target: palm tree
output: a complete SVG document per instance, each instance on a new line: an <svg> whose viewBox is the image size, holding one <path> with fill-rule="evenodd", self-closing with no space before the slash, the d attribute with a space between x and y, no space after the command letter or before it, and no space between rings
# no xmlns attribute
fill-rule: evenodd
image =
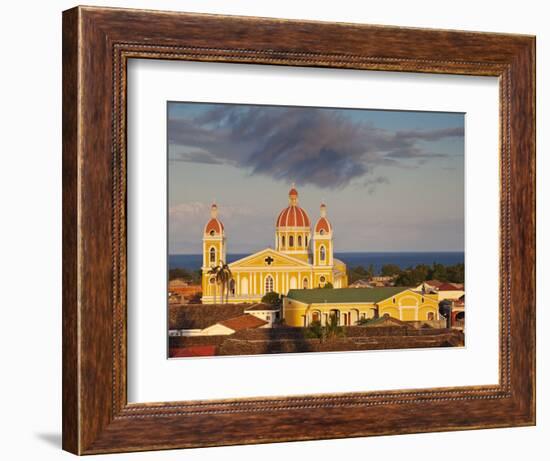
<svg viewBox="0 0 550 461"><path fill-rule="evenodd" d="M320 321L313 321L304 331L304 336L309 339L318 339L322 342L329 341L341 337L345 337L345 329L341 326L338 325L338 316L335 314L331 314L327 320L326 325L323 326Z"/></svg>
<svg viewBox="0 0 550 461"><path fill-rule="evenodd" d="M225 293L226 299L226 304L228 301L230 286L230 282L232 278L232 273L229 267L229 265L221 261L221 266L218 275L220 283L222 286L222 302L223 300L223 294Z"/></svg>
<svg viewBox="0 0 550 461"><path fill-rule="evenodd" d="M212 267L211 267L208 272L209 277L210 276L214 276L216 287L215 285L214 292L214 304L216 304L217 287L219 278L220 276L221 266L217 265Z"/></svg>
<svg viewBox="0 0 550 461"><path fill-rule="evenodd" d="M339 320L337 315L331 314L327 323L325 327L325 338L328 340L335 339L339 337L345 337L345 331L343 327L339 325Z"/></svg>

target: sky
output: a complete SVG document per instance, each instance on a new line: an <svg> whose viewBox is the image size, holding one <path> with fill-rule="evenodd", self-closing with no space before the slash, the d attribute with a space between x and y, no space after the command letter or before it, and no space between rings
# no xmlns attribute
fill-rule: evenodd
<svg viewBox="0 0 550 461"><path fill-rule="evenodd" d="M288 205L288 191L293 183L299 192L299 204L308 214L313 224L319 217L320 202L327 204L327 215L333 226L335 252L362 251L464 251L464 113L429 112L178 102L169 102L167 110L168 172L168 233L170 254L200 254L202 250L202 231L210 215L210 204L215 201L226 232L228 253L251 253L274 245L275 221L280 211Z"/></svg>

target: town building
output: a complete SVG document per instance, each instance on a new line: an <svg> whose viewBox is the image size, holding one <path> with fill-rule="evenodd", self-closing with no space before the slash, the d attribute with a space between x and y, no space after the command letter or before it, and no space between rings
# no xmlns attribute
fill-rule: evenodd
<svg viewBox="0 0 550 461"><path fill-rule="evenodd" d="M308 213L298 205L298 191L293 186L288 193L289 204L279 214L276 220L274 248L266 248L229 264L232 279L228 281L227 303L248 303L259 302L266 293L273 292L285 295L291 290L323 287L327 285L337 288L345 288L348 284L345 263L334 257L334 230L327 216L327 208L325 204L320 205L320 215L312 229ZM204 227L203 239L202 290L202 304L211 304L221 299L221 288L215 277L211 272L212 268L226 263L226 235L224 226L218 215L218 206L212 203L210 219Z"/></svg>
<svg viewBox="0 0 550 461"><path fill-rule="evenodd" d="M353 288L331 289L326 288L306 290L302 289L290 290L283 301L283 319L286 325L297 327L308 327L312 322L319 321L324 326L332 316L337 318L338 325L347 326L356 325L360 320L376 318L387 316L402 321L416 322L421 321L438 321L440 318L437 294L424 294L406 287L384 287L380 288Z"/></svg>
<svg viewBox="0 0 550 461"><path fill-rule="evenodd" d="M242 330L260 328L264 328L272 326L267 321L262 319L255 315L245 313L232 318L220 320L204 328L195 328L173 329L169 329L169 337L180 336L191 337L200 336L220 336L231 335Z"/></svg>
<svg viewBox="0 0 550 461"><path fill-rule="evenodd" d="M188 302L192 300L197 297L201 293L202 289L201 285L196 285L189 282L185 280L179 279L169 280L168 286L169 298L169 302L180 303Z"/></svg>
<svg viewBox="0 0 550 461"><path fill-rule="evenodd" d="M372 286L370 282L366 279L359 279L349 285L350 288L371 288Z"/></svg>
<svg viewBox="0 0 550 461"><path fill-rule="evenodd" d="M420 283L421 284L414 288L414 290L423 292L428 293L437 293L439 301L448 300L457 300L465 295L464 284L458 283L444 282L436 280L431 280Z"/></svg>

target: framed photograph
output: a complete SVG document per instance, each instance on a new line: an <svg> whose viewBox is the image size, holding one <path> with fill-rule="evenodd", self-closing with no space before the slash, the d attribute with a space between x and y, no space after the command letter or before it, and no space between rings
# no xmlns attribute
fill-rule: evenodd
<svg viewBox="0 0 550 461"><path fill-rule="evenodd" d="M535 38L528 36L88 7L79 7L63 12L63 448L75 454L86 454L535 425Z"/></svg>

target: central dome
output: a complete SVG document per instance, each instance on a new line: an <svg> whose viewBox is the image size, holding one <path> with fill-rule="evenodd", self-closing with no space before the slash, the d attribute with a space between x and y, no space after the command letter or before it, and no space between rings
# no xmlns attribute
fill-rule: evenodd
<svg viewBox="0 0 550 461"><path fill-rule="evenodd" d="M288 227L310 227L310 220L305 210L298 206L298 193L294 186L293 186L289 192L289 206L282 210L277 218L276 225L277 228Z"/></svg>

